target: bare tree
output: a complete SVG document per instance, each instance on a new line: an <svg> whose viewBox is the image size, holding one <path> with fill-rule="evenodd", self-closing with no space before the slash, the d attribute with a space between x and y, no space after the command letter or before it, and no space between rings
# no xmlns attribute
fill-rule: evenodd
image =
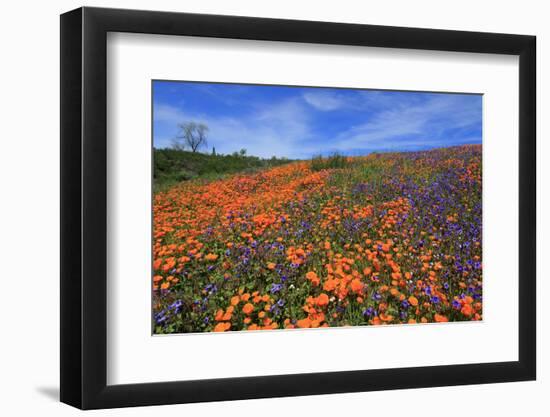
<svg viewBox="0 0 550 417"><path fill-rule="evenodd" d="M182 150L187 147L191 148L192 152L196 152L201 147L207 146L207 140L206 136L209 129L208 126L202 123L190 122L186 122L177 125L180 130L179 133L174 139L172 145L173 149Z"/></svg>

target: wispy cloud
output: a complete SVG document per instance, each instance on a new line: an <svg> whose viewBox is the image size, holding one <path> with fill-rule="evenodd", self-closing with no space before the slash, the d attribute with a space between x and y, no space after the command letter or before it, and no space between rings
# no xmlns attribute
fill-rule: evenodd
<svg viewBox="0 0 550 417"><path fill-rule="evenodd" d="M337 109L343 107L346 103L343 97L338 96L336 93L331 93L320 90L315 90L311 91L308 91L303 94L303 97L305 101L316 109L323 111L329 111Z"/></svg>
<svg viewBox="0 0 550 417"><path fill-rule="evenodd" d="M482 140L480 135L475 136L470 133L457 139L457 133L468 133L471 129L481 128L481 100L478 105L470 103L472 96L433 94L426 100L413 104L396 101L392 103L385 103L386 110L376 113L365 122L352 125L337 136L334 142L334 148L344 151L362 149L372 151L377 150L406 149L435 146L444 146L449 143L468 143Z"/></svg>

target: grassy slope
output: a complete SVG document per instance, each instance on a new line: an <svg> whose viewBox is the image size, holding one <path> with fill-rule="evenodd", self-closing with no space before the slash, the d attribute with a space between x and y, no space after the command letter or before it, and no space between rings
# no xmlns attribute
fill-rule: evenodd
<svg viewBox="0 0 550 417"><path fill-rule="evenodd" d="M175 150L171 149L154 149L154 185L155 191L165 189L178 182L198 178L215 179L223 176L227 174L232 174L238 172L252 172L259 169L269 168L281 165L291 161L285 158L281 159L276 158L264 159L254 156L249 156L237 154L227 155L216 155Z"/></svg>

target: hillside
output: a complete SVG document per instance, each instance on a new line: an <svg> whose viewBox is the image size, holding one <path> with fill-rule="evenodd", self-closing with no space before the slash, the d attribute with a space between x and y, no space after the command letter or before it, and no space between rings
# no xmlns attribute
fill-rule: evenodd
<svg viewBox="0 0 550 417"><path fill-rule="evenodd" d="M156 194L153 203L154 216L153 275L155 334L213 331L261 330L482 320L483 308L481 145L413 152L374 154L356 157L317 158L312 161L298 161L258 172L228 176L215 181L186 181Z"/></svg>
<svg viewBox="0 0 550 417"><path fill-rule="evenodd" d="M291 160L284 158L276 158L264 159L254 156L248 156L244 153L234 153L230 155L210 154L169 149L154 149L154 187L155 191L171 186L178 182L199 178L214 179L221 177L227 174L232 174L238 172L252 172L259 169L270 168L291 162Z"/></svg>

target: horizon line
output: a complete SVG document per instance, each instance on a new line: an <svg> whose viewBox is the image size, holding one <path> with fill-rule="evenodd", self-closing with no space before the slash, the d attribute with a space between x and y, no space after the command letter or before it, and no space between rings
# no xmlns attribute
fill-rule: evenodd
<svg viewBox="0 0 550 417"><path fill-rule="evenodd" d="M384 149L380 150L375 150L362 154L346 154L345 152L337 151L326 153L318 152L320 153L314 153L310 156L306 158L293 158L285 156L280 156L262 157L257 155L249 154L239 155L245 157L255 157L263 160L276 159L286 159L290 161L302 161L320 157L325 158L333 156L356 157L363 157L375 154L409 153L434 151L444 149L467 147L483 146L482 142L478 143L468 143L456 145L444 146L438 146L407 150ZM235 156L235 154L239 154L239 149L231 153L220 153L212 154L211 152L193 151L184 149L180 150L169 147L164 147L156 148L153 143L152 150L169 150L179 152L196 153L208 156Z"/></svg>

